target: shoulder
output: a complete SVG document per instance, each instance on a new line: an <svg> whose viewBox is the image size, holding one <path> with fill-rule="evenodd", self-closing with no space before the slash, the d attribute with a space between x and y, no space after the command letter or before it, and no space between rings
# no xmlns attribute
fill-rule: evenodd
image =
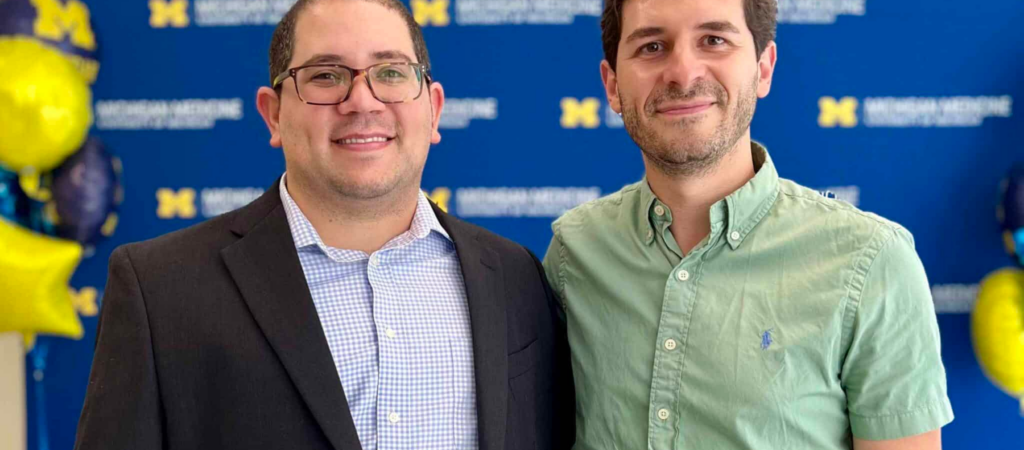
<svg viewBox="0 0 1024 450"><path fill-rule="evenodd" d="M219 258L220 251L238 240L238 236L232 230L238 226L266 217L273 209L275 205L265 196L242 208L229 212L194 225L147 240L127 244L117 247L111 257L112 261L122 258L128 258L136 269L147 268L158 271L166 271L177 267L210 264L212 258Z"/></svg>
<svg viewBox="0 0 1024 450"><path fill-rule="evenodd" d="M533 265L536 257L529 249L509 239L488 230L482 227L446 214L444 221L448 226L449 233L453 234L453 239L470 238L464 241L495 253L503 263L526 264Z"/></svg>
<svg viewBox="0 0 1024 450"><path fill-rule="evenodd" d="M640 181L626 186L616 192L582 204L566 212L553 223L552 227L557 239L561 240L567 237L602 234L606 231L612 232L635 225L639 218L638 208L642 207L641 202L641 184L645 181Z"/></svg>
<svg viewBox="0 0 1024 450"><path fill-rule="evenodd" d="M881 243L900 237L912 240L910 233L900 224L877 214L865 211L845 201L828 196L821 192L808 188L786 179L780 179L779 196L773 208L775 212L774 217L781 218L789 225L804 229L814 229L836 235L840 234L863 244L873 241Z"/></svg>
<svg viewBox="0 0 1024 450"><path fill-rule="evenodd" d="M225 224L227 218L218 217L211 220L147 240L123 245L115 249L112 260L118 257L128 258L136 268L143 267L162 267L166 268L189 263L204 255L217 252L234 240L229 229Z"/></svg>

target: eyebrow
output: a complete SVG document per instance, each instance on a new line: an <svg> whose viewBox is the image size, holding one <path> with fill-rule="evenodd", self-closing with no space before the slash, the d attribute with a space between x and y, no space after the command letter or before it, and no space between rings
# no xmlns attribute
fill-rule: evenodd
<svg viewBox="0 0 1024 450"><path fill-rule="evenodd" d="M698 29L710 31L721 32L727 32L731 33L740 34L740 30L734 25L730 22L726 21L715 21L704 23L698 26Z"/></svg>
<svg viewBox="0 0 1024 450"><path fill-rule="evenodd" d="M311 57L301 64L300 65L320 64L325 63L340 63L344 60L340 56L333 54L316 54Z"/></svg>
<svg viewBox="0 0 1024 450"><path fill-rule="evenodd" d="M643 27L635 30L626 38L624 42L627 43L640 39L660 35L665 32L664 28L660 27Z"/></svg>
<svg viewBox="0 0 1024 450"><path fill-rule="evenodd" d="M624 41L626 43L641 39L660 35L666 33L663 27L652 26L639 28L629 34ZM701 30L720 32L726 32L740 34L740 30L730 22L726 21L713 21L700 24L697 28Z"/></svg>
<svg viewBox="0 0 1024 450"><path fill-rule="evenodd" d="M399 59L409 63L413 63L414 62L412 58L403 52L396 50L386 50L384 51L378 51L373 53L372 57L377 60L392 60Z"/></svg>
<svg viewBox="0 0 1024 450"><path fill-rule="evenodd" d="M372 58L379 61L394 60L402 60L406 62L413 63L413 59L401 51L395 50L385 50L371 53ZM340 56L336 54L315 54L300 65L323 64L343 64L345 60Z"/></svg>

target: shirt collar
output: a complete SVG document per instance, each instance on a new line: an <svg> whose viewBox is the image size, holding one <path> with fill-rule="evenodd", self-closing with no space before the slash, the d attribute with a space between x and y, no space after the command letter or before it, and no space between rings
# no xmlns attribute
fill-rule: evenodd
<svg viewBox="0 0 1024 450"><path fill-rule="evenodd" d="M313 246L319 247L325 253L330 253L317 232L290 195L287 189L286 174L281 177L280 184L280 196L285 208L287 218L294 242L297 249ZM417 207L409 230L390 242L385 248L390 247L395 241L422 239L428 236L432 230L451 241L449 235L440 224L429 202L424 194L420 192L417 202Z"/></svg>
<svg viewBox="0 0 1024 450"><path fill-rule="evenodd" d="M777 199L779 188L779 177L768 151L762 144L751 141L751 150L756 173L754 177L739 189L711 206L710 211L710 220L713 230L717 224L725 223L726 240L733 249L738 248L745 238L767 213ZM655 196L645 177L641 183L640 190L640 239L648 245L654 242L654 234L660 231L658 224L671 223L671 211Z"/></svg>

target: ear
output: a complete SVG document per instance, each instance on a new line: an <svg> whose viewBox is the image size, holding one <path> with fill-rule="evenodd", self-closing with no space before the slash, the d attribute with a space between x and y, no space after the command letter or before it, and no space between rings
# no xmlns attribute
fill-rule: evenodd
<svg viewBox="0 0 1024 450"><path fill-rule="evenodd" d="M617 75L611 67L607 60L602 60L600 67L601 78L605 88L607 99L612 110L621 115L622 109L618 93L617 80Z"/></svg>
<svg viewBox="0 0 1024 450"><path fill-rule="evenodd" d="M256 100L256 106L271 134L270 143L271 147L282 148L282 143L279 124L279 119L281 99L276 91L268 87L260 87L257 93Z"/></svg>
<svg viewBox="0 0 1024 450"><path fill-rule="evenodd" d="M758 81L757 94L759 98L764 98L768 95L770 91L773 74L777 59L777 44L772 40L764 50L758 62Z"/></svg>
<svg viewBox="0 0 1024 450"><path fill-rule="evenodd" d="M441 136L439 132L439 124L445 100L443 87L437 82L432 82L428 88L429 100L432 114L431 123L431 144L438 144L441 140Z"/></svg>

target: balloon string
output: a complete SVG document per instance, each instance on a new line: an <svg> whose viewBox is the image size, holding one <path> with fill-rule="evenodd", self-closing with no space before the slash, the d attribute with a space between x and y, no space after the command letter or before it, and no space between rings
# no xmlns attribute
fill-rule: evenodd
<svg viewBox="0 0 1024 450"><path fill-rule="evenodd" d="M38 339L34 348L30 353L33 365L33 373L37 418L38 444L37 446L38 450L49 450L48 437L46 407L44 387L44 383L48 345L45 339Z"/></svg>

